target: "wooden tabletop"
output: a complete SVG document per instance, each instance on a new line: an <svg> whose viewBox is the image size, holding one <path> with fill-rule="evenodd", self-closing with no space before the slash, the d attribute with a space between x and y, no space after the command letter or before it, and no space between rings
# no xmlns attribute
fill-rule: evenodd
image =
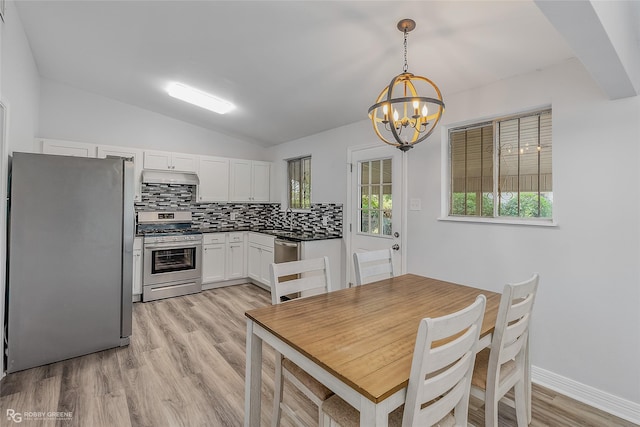
<svg viewBox="0 0 640 427"><path fill-rule="evenodd" d="M478 295L483 294L487 297L487 302L481 337L491 333L494 328L501 294L493 292L410 274L365 285L247 311L246 316L297 350L373 402L378 403L407 385L419 321L423 318L447 315L470 305Z"/></svg>

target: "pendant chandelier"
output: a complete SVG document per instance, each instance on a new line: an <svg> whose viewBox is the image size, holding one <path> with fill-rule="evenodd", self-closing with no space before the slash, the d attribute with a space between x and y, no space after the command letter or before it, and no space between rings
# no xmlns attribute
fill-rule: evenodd
<svg viewBox="0 0 640 427"><path fill-rule="evenodd" d="M404 65L403 72L393 78L388 86L384 88L376 100L376 103L369 108L368 113L377 136L386 143L396 147L403 151L409 150L416 144L426 139L434 130L442 115L444 108L441 92L433 82L425 77L414 75L408 72L407 53L407 34L414 29L416 25L412 19L404 19L397 23L397 27L404 35Z"/></svg>

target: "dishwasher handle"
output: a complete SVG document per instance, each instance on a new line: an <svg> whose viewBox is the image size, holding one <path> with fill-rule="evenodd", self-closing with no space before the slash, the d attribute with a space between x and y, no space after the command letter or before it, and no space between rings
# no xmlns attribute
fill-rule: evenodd
<svg viewBox="0 0 640 427"><path fill-rule="evenodd" d="M277 245L289 247L293 247L297 248L299 244L295 243L276 239L275 242L276 246Z"/></svg>

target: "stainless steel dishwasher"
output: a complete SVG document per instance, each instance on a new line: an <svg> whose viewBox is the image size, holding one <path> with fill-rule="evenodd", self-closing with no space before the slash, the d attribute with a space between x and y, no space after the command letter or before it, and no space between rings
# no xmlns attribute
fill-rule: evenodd
<svg viewBox="0 0 640 427"><path fill-rule="evenodd" d="M297 242L275 238L274 243L274 263L281 263L300 260L300 242ZM297 279L299 275L291 275L287 276L280 277L281 282ZM283 297L283 299L288 299L287 297Z"/></svg>
<svg viewBox="0 0 640 427"><path fill-rule="evenodd" d="M274 263L282 263L291 261L295 261L299 260L300 252L300 246L299 242L290 241L276 238L274 242Z"/></svg>

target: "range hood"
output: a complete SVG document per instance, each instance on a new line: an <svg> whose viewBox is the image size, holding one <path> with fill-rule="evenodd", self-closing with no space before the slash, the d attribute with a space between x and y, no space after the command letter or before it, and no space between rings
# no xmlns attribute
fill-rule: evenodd
<svg viewBox="0 0 640 427"><path fill-rule="evenodd" d="M142 175L142 183L169 184L198 185L199 183L199 178L195 173L183 172L160 171L156 170L143 170Z"/></svg>

